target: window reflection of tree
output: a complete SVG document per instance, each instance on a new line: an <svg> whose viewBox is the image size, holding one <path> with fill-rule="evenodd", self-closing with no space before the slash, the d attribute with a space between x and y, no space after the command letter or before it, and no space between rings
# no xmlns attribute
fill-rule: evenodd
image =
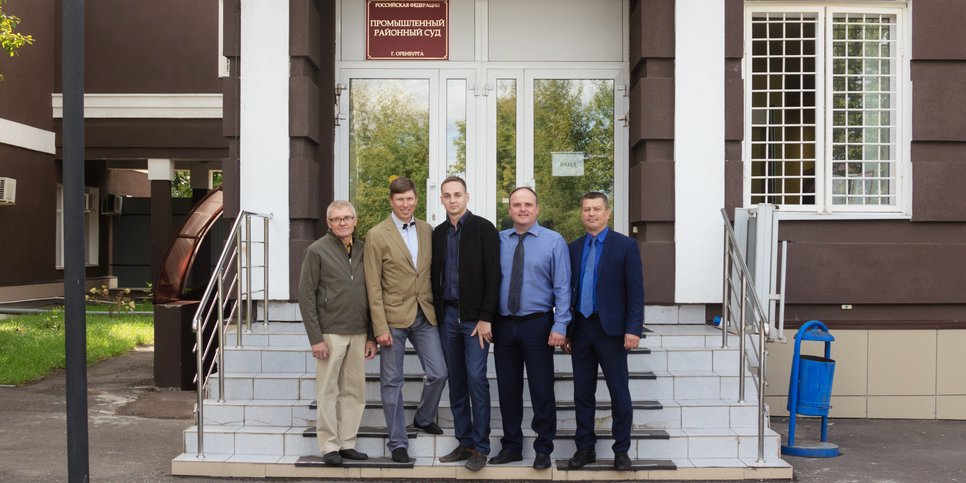
<svg viewBox="0 0 966 483"><path fill-rule="evenodd" d="M428 176L429 161L429 85L427 80L393 79L352 79L350 89L349 170L349 198L356 206L358 217L357 233L363 237L371 227L385 219L390 211L388 186L391 179L397 176L407 176L416 183L418 194L417 218L426 219L426 192L421 189Z"/></svg>

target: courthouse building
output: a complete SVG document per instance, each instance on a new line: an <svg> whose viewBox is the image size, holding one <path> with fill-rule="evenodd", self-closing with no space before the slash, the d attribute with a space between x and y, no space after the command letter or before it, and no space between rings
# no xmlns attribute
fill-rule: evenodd
<svg viewBox="0 0 966 483"><path fill-rule="evenodd" d="M141 197L151 197L152 218L171 207L167 192L175 169L224 170L224 215L231 219L243 211L271 213L269 293L272 320L298 320L295 302L303 250L325 231L325 206L336 198L355 202L362 232L389 214L387 182L394 176L409 176L420 187L417 216L437 225L446 218L438 199L440 180L453 173L466 177L471 211L508 228L507 195L515 186L530 185L540 195L540 222L572 239L581 234L579 199L586 191L604 191L613 200L613 229L637 239L644 262L647 324L703 326L721 312L724 231L721 212L772 204L777 228L768 245L785 249L784 338L811 318L824 321L836 338L831 351L837 362L831 414L838 417L966 419L966 383L960 373L966 336L966 201L961 188L966 172L966 2L955 0L809 1L743 0L247 0L143 2L87 1L87 185L95 197L119 192L121 170L148 170L135 184ZM58 1L9 0L6 9L22 17L39 41L0 67L0 178L16 179L16 202L0 208L0 292L30 298L60 283L60 102ZM767 400L772 415L784 413L791 344L769 343ZM111 277L108 227L115 222L97 210L89 210L89 277ZM172 227L152 222L156 245Z"/></svg>

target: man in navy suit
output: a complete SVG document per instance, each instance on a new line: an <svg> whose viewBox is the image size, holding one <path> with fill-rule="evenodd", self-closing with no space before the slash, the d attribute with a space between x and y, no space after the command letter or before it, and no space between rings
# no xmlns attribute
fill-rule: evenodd
<svg viewBox="0 0 966 483"><path fill-rule="evenodd" d="M577 450L568 463L570 468L579 468L596 461L594 428L598 366L602 369L611 398L614 464L616 470L631 470L631 461L628 455L633 414L632 402L629 390L628 352L638 346L643 330L644 285L641 259L636 241L607 228L611 212L606 195L596 192L584 194L581 203L581 219L587 233L569 244L572 268L573 306L574 321L569 332L568 348L572 355L577 427L575 439Z"/></svg>

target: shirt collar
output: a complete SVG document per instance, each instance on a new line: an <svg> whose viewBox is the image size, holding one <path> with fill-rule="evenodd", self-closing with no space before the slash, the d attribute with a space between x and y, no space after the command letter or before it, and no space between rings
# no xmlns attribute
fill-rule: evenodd
<svg viewBox="0 0 966 483"><path fill-rule="evenodd" d="M539 236L539 234L543 229L539 224L539 223L535 221L526 232L533 236ZM511 233L509 234L519 236L514 226L510 228Z"/></svg>
<svg viewBox="0 0 966 483"><path fill-rule="evenodd" d="M457 222L457 227L462 227L465 223L466 220L469 216L471 212L468 209L459 219ZM446 221L451 230L452 230L453 226L452 224L447 217L447 221Z"/></svg>
<svg viewBox="0 0 966 483"><path fill-rule="evenodd" d="M404 225L413 226L415 225L415 219L413 216L408 222L404 222L397 217L394 212L390 212L390 217L393 222L397 228L401 230L404 229Z"/></svg>
<svg viewBox="0 0 966 483"><path fill-rule="evenodd" d="M609 227L605 227L601 232L596 235L596 239L597 239L599 244L603 244L607 234L609 233ZM585 246L589 246L590 240L594 237L588 233L585 237Z"/></svg>

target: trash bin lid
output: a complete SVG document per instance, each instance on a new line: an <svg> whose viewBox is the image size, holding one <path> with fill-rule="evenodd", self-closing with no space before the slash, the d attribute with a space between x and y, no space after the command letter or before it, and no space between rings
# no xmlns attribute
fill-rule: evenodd
<svg viewBox="0 0 966 483"><path fill-rule="evenodd" d="M813 327L815 328L811 328L801 335L801 340L813 341L830 342L834 341L836 339L829 332L818 327Z"/></svg>

